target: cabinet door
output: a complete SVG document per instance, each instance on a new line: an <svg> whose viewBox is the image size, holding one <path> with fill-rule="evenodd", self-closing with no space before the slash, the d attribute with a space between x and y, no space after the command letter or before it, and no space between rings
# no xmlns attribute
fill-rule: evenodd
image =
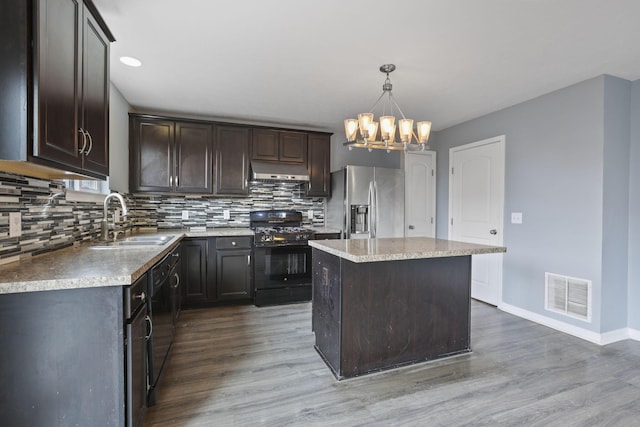
<svg viewBox="0 0 640 427"><path fill-rule="evenodd" d="M83 140L79 133L78 113L79 109L81 68L80 47L81 40L82 0L38 0L36 4L37 39L35 56L34 97L34 114L36 126L34 138L34 156L78 168L82 165L78 142Z"/></svg>
<svg viewBox="0 0 640 427"><path fill-rule="evenodd" d="M248 185L249 171L249 143L250 133L249 128L238 126L216 126L215 151L215 173L214 194L219 195L247 195L249 191Z"/></svg>
<svg viewBox="0 0 640 427"><path fill-rule="evenodd" d="M173 188L173 166L174 121L140 117L132 117L130 123L130 192L170 192Z"/></svg>
<svg viewBox="0 0 640 427"><path fill-rule="evenodd" d="M308 165L310 176L310 180L307 189L307 196L316 197L330 197L330 135L316 134L310 134L308 138Z"/></svg>
<svg viewBox="0 0 640 427"><path fill-rule="evenodd" d="M125 329L126 338L125 345L125 353L126 357L125 370L126 394L126 425L133 427L141 426L146 408L147 386L147 341L146 337L148 336L146 315L147 311L144 307L130 323L126 324Z"/></svg>
<svg viewBox="0 0 640 427"><path fill-rule="evenodd" d="M85 7L84 11L83 44L82 104L81 126L87 134L87 145L84 151L82 169L105 176L109 174L108 164L109 158L108 129L109 125L108 111L109 99L109 41L97 22Z"/></svg>
<svg viewBox="0 0 640 427"><path fill-rule="evenodd" d="M279 161L293 163L298 163L305 164L307 160L307 134L300 132L281 131L279 137Z"/></svg>
<svg viewBox="0 0 640 427"><path fill-rule="evenodd" d="M183 295L183 306L196 305L208 302L215 300L215 292L212 293L208 282L207 260L208 244L208 238L194 238L190 239L185 239L182 243L182 273L180 276ZM215 272L215 263L213 269Z"/></svg>
<svg viewBox="0 0 640 427"><path fill-rule="evenodd" d="M229 300L248 299L252 298L251 273L251 250L219 250L216 252L217 284L218 301Z"/></svg>
<svg viewBox="0 0 640 427"><path fill-rule="evenodd" d="M279 149L279 133L273 130L259 129L253 129L252 134L252 151L251 158L257 160L278 161Z"/></svg>
<svg viewBox="0 0 640 427"><path fill-rule="evenodd" d="M176 165L175 180L174 184L176 191L183 193L212 193L212 185L213 127L207 124L183 122L176 122L175 129L175 145Z"/></svg>

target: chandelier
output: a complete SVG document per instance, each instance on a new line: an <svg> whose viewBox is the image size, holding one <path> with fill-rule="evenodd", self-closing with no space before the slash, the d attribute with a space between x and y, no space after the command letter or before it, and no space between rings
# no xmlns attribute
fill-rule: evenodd
<svg viewBox="0 0 640 427"><path fill-rule="evenodd" d="M343 143L351 150L353 147L366 148L370 151L374 149L383 149L389 152L393 150L412 151L429 149L427 144L431 128L431 122L427 121L418 122L414 133L413 119L407 119L392 95L392 86L389 76L397 67L393 64L385 64L380 67L380 72L387 74L383 87L383 92L367 113L358 114L358 119L346 119L344 123L347 142ZM382 102L382 114L379 118L379 122L375 121L373 111ZM398 139L396 142L396 119L394 115L394 107L402 117L397 121Z"/></svg>

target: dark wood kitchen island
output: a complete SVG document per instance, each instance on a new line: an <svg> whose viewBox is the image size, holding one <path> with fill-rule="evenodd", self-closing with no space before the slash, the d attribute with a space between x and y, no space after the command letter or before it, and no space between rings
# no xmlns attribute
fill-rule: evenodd
<svg viewBox="0 0 640 427"><path fill-rule="evenodd" d="M341 379L443 357L470 352L470 309L471 255L506 252L506 248L427 238L414 237L320 241L310 241L313 251L313 309L312 325L316 341L315 347L337 378Z"/></svg>

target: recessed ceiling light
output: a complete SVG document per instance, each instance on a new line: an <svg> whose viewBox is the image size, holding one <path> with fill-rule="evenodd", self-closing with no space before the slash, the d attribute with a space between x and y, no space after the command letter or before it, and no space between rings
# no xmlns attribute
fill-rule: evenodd
<svg viewBox="0 0 640 427"><path fill-rule="evenodd" d="M142 62L138 59L133 57L125 56L123 56L119 58L122 63L128 66L134 67L138 67L142 66Z"/></svg>

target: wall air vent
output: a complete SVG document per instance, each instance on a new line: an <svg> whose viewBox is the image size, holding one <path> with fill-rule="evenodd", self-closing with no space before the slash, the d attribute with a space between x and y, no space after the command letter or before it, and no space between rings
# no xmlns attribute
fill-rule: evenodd
<svg viewBox="0 0 640 427"><path fill-rule="evenodd" d="M589 322L591 321L592 283L590 280L580 279L546 272L545 275L545 309L551 311Z"/></svg>

